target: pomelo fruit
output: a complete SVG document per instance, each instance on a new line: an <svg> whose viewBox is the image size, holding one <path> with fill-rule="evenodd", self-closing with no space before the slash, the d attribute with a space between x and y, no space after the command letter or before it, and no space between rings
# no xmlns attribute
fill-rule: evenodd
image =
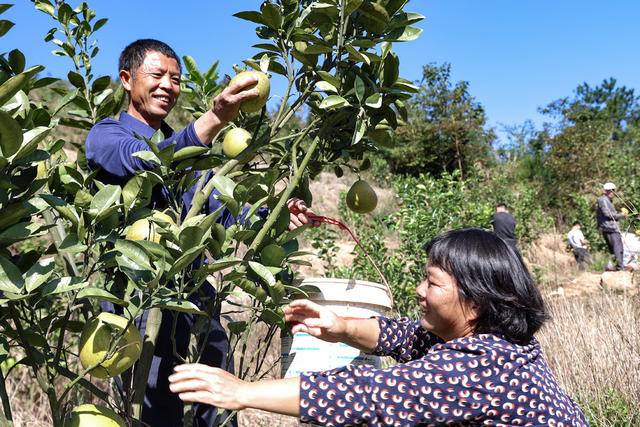
<svg viewBox="0 0 640 427"><path fill-rule="evenodd" d="M377 204L377 195L371 186L365 180L357 180L351 187L347 193L346 198L347 206L354 212L363 214L368 213L374 210Z"/></svg>
<svg viewBox="0 0 640 427"><path fill-rule="evenodd" d="M237 75L230 81L229 85L233 84L237 81L245 78L245 76L252 76L254 75L258 77L258 82L254 84L245 87L243 90L249 90L255 87L259 89L259 96L247 100L242 103L239 109L244 112L256 112L261 110L268 100L270 91L270 81L267 75L259 71L252 70L242 72Z"/></svg>
<svg viewBox="0 0 640 427"><path fill-rule="evenodd" d="M81 334L79 349L79 358L84 368L95 365L103 359L108 350L114 332L117 336L127 325L128 319L111 313L103 312L89 320L85 325ZM116 353L89 372L93 376L99 378L110 378L118 375L132 366L140 356L142 349L142 337L137 328L132 323L116 344Z"/></svg>
<svg viewBox="0 0 640 427"><path fill-rule="evenodd" d="M247 147L252 136L249 132L242 128L233 128L226 133L222 144L223 153L230 158L234 158L243 151Z"/></svg>
<svg viewBox="0 0 640 427"><path fill-rule="evenodd" d="M125 421L116 413L111 409L97 405L91 404L84 404L74 408L71 413L71 419L65 423L65 427L126 427Z"/></svg>

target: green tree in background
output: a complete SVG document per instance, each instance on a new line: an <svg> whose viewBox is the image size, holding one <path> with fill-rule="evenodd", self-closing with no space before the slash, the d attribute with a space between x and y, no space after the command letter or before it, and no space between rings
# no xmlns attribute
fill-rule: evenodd
<svg viewBox="0 0 640 427"><path fill-rule="evenodd" d="M437 177L444 172L460 171L463 178L467 175L471 167L486 166L493 163L491 152L491 144L495 137L493 131L485 129L486 118L484 109L469 92L469 83L465 81L455 83L451 82L451 65L447 63L440 66L429 64L424 66L419 93L408 102L409 119L407 125L396 131L395 140L395 147L384 151L384 155L388 160L394 172L416 176L421 173L429 173Z"/></svg>

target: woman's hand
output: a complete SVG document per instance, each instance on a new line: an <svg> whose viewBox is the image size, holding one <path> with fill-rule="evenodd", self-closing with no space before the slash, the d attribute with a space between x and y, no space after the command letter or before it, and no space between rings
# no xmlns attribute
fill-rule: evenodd
<svg viewBox="0 0 640 427"><path fill-rule="evenodd" d="M181 400L189 402L199 402L230 410L239 410L247 407L240 399L246 395L242 390L248 383L239 379L230 373L222 369L195 363L197 364L184 364L174 367L175 373L169 376L170 388L171 391L178 394Z"/></svg>
<svg viewBox="0 0 640 427"><path fill-rule="evenodd" d="M307 299L293 300L289 305L284 308L285 320L291 323L291 330L292 334L299 332L307 333L322 340L330 342L337 342L341 341L345 338L347 330L347 325L345 320L328 309Z"/></svg>
<svg viewBox="0 0 640 427"><path fill-rule="evenodd" d="M311 227L316 227L320 225L320 222L314 220L309 217L314 215L314 211L307 207L304 201L300 199L296 198L292 198L287 201L287 206L289 210L290 214L290 219L289 230L293 230L298 227L302 226L306 224L311 224Z"/></svg>

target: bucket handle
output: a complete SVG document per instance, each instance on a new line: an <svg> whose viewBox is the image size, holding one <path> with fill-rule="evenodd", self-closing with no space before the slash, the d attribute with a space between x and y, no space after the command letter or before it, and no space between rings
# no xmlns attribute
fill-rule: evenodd
<svg viewBox="0 0 640 427"><path fill-rule="evenodd" d="M391 309L394 305L394 301L392 293L389 285L385 277L378 267L374 261L369 255L365 249L361 244L353 232L349 228L339 221L329 217L311 214L306 213L307 217L311 220L334 225L338 226L342 230L347 231L355 242L360 248L371 263L380 277L386 287L386 291L390 299Z"/></svg>

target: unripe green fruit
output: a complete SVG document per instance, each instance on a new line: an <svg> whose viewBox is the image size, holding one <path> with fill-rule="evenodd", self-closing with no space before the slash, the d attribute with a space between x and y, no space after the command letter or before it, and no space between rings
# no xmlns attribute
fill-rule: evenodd
<svg viewBox="0 0 640 427"><path fill-rule="evenodd" d="M368 213L374 210L377 204L377 195L373 189L366 181L358 180L352 185L347 194L346 199L347 206L354 212L363 214Z"/></svg>
<svg viewBox="0 0 640 427"><path fill-rule="evenodd" d="M240 128L233 128L227 132L223 140L222 146L223 152L227 157L231 158L235 157L248 147L248 144L251 139L251 134L244 129Z"/></svg>
<svg viewBox="0 0 640 427"><path fill-rule="evenodd" d="M244 112L256 112L261 110L268 100L270 91L270 81L266 74L258 71L244 71L235 76L229 83L230 86L240 79L244 79L245 77L254 75L258 77L258 82L254 84L244 87L242 91L252 89L256 86L259 90L259 94L257 97L251 98L243 102L240 106L240 110Z"/></svg>
<svg viewBox="0 0 640 427"><path fill-rule="evenodd" d="M111 313L103 312L88 321L82 331L79 348L79 357L84 369L100 362L108 351L113 331L117 336L127 325L128 319ZM115 345L117 350L112 357L104 361L89 372L93 376L99 378L113 378L132 366L140 356L142 349L142 337L137 328L131 324L123 335Z"/></svg>
<svg viewBox="0 0 640 427"><path fill-rule="evenodd" d="M109 408L91 404L84 404L74 408L71 413L71 418L65 425L65 427L126 427L126 423L119 415Z"/></svg>

